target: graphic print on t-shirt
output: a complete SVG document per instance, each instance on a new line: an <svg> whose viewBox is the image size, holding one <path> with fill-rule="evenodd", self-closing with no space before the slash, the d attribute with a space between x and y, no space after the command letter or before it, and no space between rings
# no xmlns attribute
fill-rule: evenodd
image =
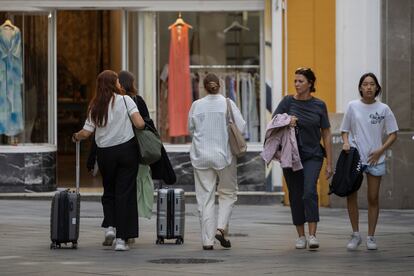
<svg viewBox="0 0 414 276"><path fill-rule="evenodd" d="M349 103L340 128L342 132L348 132L350 144L358 149L361 159L363 165L368 165L369 154L382 147L384 134L388 135L394 132L398 131L398 126L394 115L390 108L385 104L378 101L371 104L365 104L359 98L358 100L354 100ZM385 153L381 155L378 161L380 163L385 161Z"/></svg>
<svg viewBox="0 0 414 276"><path fill-rule="evenodd" d="M371 124L380 124L382 120L386 119L385 118L385 116L383 115L378 114L378 112L375 112L375 114L370 114L369 116Z"/></svg>

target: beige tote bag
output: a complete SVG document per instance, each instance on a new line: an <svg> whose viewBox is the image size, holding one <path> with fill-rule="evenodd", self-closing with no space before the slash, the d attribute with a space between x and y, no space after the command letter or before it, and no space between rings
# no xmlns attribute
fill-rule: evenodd
<svg viewBox="0 0 414 276"><path fill-rule="evenodd" d="M230 99L226 97L227 107L226 117L228 129L229 142L231 150L231 151L236 157L240 157L244 155L247 149L247 145L243 135L242 134L235 123L234 118L234 116L231 107Z"/></svg>

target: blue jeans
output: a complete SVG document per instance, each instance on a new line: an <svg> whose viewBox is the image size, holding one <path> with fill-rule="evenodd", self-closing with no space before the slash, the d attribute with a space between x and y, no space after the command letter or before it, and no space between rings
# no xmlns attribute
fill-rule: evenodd
<svg viewBox="0 0 414 276"><path fill-rule="evenodd" d="M303 169L295 172L291 169L283 169L283 173L288 187L291 212L294 225L302 225L306 222L318 222L319 220L318 193L317 195L317 182L321 168L323 163L323 159L315 158L302 161Z"/></svg>

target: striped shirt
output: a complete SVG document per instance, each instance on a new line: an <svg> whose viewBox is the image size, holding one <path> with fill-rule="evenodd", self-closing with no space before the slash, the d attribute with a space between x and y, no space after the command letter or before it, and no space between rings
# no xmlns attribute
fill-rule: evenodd
<svg viewBox="0 0 414 276"><path fill-rule="evenodd" d="M190 157L193 167L197 169L208 169L212 168L217 170L221 170L231 164L233 156L231 152L229 143L226 116L227 105L226 104L226 98L219 94L214 95L208 95L194 102L193 103L189 112L188 122L189 130L192 136L192 144L190 150ZM241 132L245 133L246 124L239 110L233 101L230 101L236 125Z"/></svg>

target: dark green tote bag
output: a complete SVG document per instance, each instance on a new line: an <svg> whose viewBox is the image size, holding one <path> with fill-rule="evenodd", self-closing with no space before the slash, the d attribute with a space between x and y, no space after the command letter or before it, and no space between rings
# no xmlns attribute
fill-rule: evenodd
<svg viewBox="0 0 414 276"><path fill-rule="evenodd" d="M138 129L135 127L129 114L125 99L124 97L124 101L127 111L127 113L130 119L135 136L137 141L138 147L139 163L145 165L149 165L154 163L159 160L160 160L161 156L161 151L162 143L158 135L154 129L152 129L147 123L144 129Z"/></svg>

